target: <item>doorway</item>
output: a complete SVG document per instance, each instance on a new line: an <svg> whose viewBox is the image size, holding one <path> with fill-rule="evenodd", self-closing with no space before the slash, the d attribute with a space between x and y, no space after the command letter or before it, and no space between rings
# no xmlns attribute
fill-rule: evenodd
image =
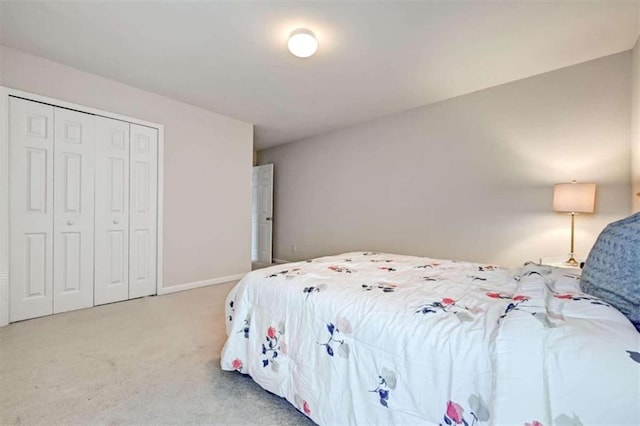
<svg viewBox="0 0 640 426"><path fill-rule="evenodd" d="M273 211L273 164L253 167L252 208L252 267L255 269L272 264L272 245Z"/></svg>

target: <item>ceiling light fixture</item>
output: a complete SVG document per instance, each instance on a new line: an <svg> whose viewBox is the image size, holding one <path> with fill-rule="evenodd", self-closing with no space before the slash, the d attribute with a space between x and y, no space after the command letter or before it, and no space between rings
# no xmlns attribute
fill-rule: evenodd
<svg viewBox="0 0 640 426"><path fill-rule="evenodd" d="M301 58L306 58L311 56L318 50L318 42L313 32L307 29L301 28L291 32L288 42L288 50L294 55Z"/></svg>

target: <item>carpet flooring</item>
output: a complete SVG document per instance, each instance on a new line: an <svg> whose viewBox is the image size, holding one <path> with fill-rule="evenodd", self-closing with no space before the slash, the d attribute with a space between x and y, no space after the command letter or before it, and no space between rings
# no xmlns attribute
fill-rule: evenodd
<svg viewBox="0 0 640 426"><path fill-rule="evenodd" d="M0 424L182 424L309 425L313 424L285 400L262 389L249 378L238 373L221 371L219 365L220 353L226 337L224 329L224 299L235 282L166 295L144 298L25 321L0 328Z"/></svg>

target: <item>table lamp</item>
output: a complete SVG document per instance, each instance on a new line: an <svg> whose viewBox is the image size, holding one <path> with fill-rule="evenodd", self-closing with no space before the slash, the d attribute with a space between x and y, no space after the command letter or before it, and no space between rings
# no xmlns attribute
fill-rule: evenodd
<svg viewBox="0 0 640 426"><path fill-rule="evenodd" d="M571 217L571 241L569 258L565 263L572 266L577 266L579 262L575 259L574 246L574 233L575 215L581 213L593 213L595 209L595 202L596 184L592 183L578 183L574 180L570 183L562 183L554 185L553 203L553 210L557 212L569 213Z"/></svg>

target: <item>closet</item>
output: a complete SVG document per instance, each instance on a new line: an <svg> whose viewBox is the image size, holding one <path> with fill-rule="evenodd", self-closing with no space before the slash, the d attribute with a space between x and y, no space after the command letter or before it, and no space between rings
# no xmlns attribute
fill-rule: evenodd
<svg viewBox="0 0 640 426"><path fill-rule="evenodd" d="M9 96L8 105L9 172L9 294L10 322L155 294L157 290L158 229L158 165L159 129L45 103Z"/></svg>

